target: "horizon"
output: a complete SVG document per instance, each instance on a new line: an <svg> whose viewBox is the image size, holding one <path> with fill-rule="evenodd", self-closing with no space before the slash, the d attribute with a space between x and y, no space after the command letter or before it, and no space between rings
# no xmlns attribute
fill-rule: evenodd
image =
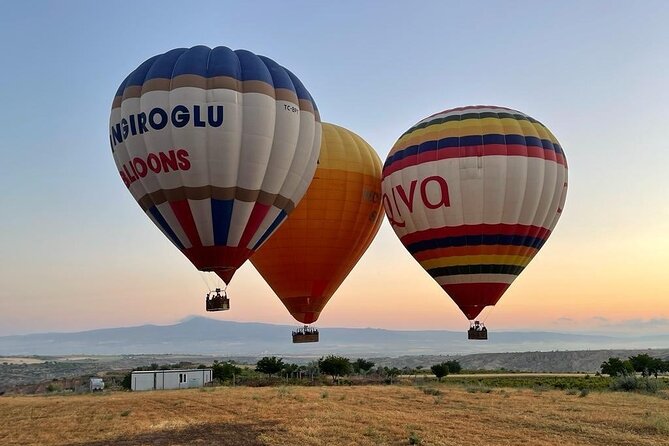
<svg viewBox="0 0 669 446"><path fill-rule="evenodd" d="M172 322L160 323L148 322L130 325L106 326L74 330L56 331L39 331L22 333L2 334L0 338L5 337L38 335L59 334L73 334L84 333L89 331L122 329L144 327L169 327L184 324L199 319L223 323L242 324L256 324L280 327L296 328L296 324L250 321L222 320L204 315L192 314ZM631 338L647 337L652 334L642 334L628 331L611 329L607 330L602 328L591 330L576 329L572 330L564 329L545 329L526 327L514 327L510 328L496 329L493 333L536 333L610 337ZM437 328L402 328L396 329L383 327L365 326L350 327L338 325L336 326L319 326L319 329L361 330L372 330L406 332L434 332L463 333L465 330ZM651 333L656 336L669 336L669 329L667 331ZM668 321L658 321L664 325ZM647 323L655 323L656 321L651 320Z"/></svg>

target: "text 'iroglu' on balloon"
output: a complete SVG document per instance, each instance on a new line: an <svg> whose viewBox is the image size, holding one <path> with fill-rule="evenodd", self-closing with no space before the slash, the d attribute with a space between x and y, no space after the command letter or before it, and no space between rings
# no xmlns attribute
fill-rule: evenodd
<svg viewBox="0 0 669 446"><path fill-rule="evenodd" d="M115 146L124 141L130 136L135 136L138 134L143 134L151 130L161 130L169 124L176 128L181 128L187 126L190 122L195 127L220 127L223 123L224 113L224 109L223 105L206 105L206 121L203 117L204 113L200 105L193 105L190 109L188 106L180 104L173 107L169 112L159 107L152 108L148 113L142 112L124 117L118 122L110 126L110 143L113 151Z"/></svg>

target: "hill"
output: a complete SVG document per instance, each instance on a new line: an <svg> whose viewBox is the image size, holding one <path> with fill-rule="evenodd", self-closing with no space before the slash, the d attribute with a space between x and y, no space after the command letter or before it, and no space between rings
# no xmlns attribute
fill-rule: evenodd
<svg viewBox="0 0 669 446"><path fill-rule="evenodd" d="M669 334L635 337L608 335L518 331L491 331L489 342L468 341L464 332L445 331L441 330L405 331L368 328L321 328L321 343L292 345L290 338L293 326L256 323L241 323L201 317L191 317L177 324L161 326L155 325L101 329L71 333L48 333L0 337L0 356L33 355L70 355L169 354L243 356L262 356L268 354L291 356L318 356L329 353L360 356L443 355L501 352L602 349L628 349L661 348L669 346Z"/></svg>

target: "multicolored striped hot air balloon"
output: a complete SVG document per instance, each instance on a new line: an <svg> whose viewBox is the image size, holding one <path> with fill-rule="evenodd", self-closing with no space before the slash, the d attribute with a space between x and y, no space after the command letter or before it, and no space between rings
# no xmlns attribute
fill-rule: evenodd
<svg viewBox="0 0 669 446"><path fill-rule="evenodd" d="M409 252L442 287L470 320L475 319L486 306L495 305L513 281L523 270L546 241L557 223L565 201L567 189L567 163L563 150L554 135L540 122L520 112L507 108L491 106L470 106L443 111L420 121L401 136L390 152L383 168L383 202L386 214L395 232Z"/></svg>
<svg viewBox="0 0 669 446"><path fill-rule="evenodd" d="M302 198L314 174L320 146L321 130L319 114L312 97L297 77L271 59L243 50L198 46L171 50L146 60L122 82L113 101L110 120L110 143L119 174L132 195L149 217L167 237L199 270L216 272L227 284L241 264L268 238Z"/></svg>
<svg viewBox="0 0 669 446"><path fill-rule="evenodd" d="M275 292L295 319L305 324L310 324L316 321L328 301L351 271L372 241L378 230L382 219L381 202L381 162L374 149L355 133L333 124L323 123L323 134L318 167L306 194L293 213L268 241L251 257L251 261ZM317 341L316 331L307 329L306 332L295 332L294 341L304 340Z"/></svg>

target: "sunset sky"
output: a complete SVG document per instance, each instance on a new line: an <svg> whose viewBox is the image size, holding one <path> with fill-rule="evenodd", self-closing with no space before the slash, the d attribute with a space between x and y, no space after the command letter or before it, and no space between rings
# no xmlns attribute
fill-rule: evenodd
<svg viewBox="0 0 669 446"><path fill-rule="evenodd" d="M266 55L293 71L311 92L324 120L351 129L372 145L383 161L397 138L420 119L444 109L471 104L493 104L517 109L543 122L559 138L569 161L569 191L563 216L550 239L493 310L486 310L487 324L494 329L543 329L551 331L605 331L643 334L653 330L669 334L669 201L668 82L669 2L577 1L420 2L369 1L199 2L195 8L184 2L13 2L4 6L0 19L0 217L0 335L172 323L194 314L226 320L297 324L248 261L229 286L232 310L212 315L204 311L205 280L148 219L125 188L114 165L108 142L109 109L116 89L125 76L147 58L175 47L222 45ZM316 326L374 327L394 329L465 329L468 322L443 291L405 250L386 220L373 243L324 311Z"/></svg>

